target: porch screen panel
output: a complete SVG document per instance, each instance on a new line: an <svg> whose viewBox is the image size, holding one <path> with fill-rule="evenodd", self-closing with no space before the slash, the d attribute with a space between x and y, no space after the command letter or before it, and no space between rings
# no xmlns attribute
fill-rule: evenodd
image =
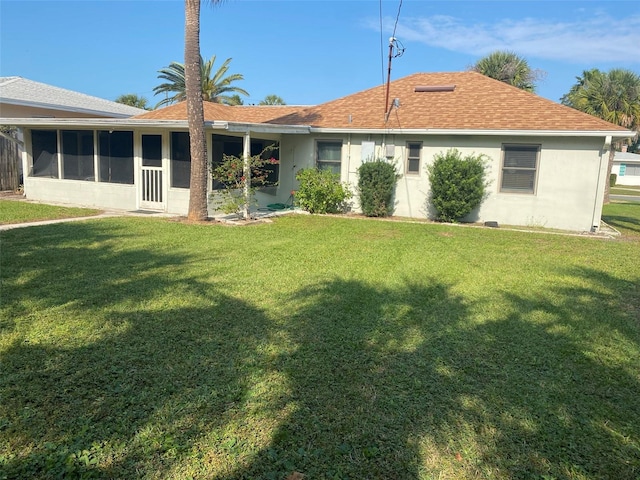
<svg viewBox="0 0 640 480"><path fill-rule="evenodd" d="M93 131L76 131L66 130L61 132L62 138L62 150L63 178L79 180L94 181L94 158Z"/></svg>
<svg viewBox="0 0 640 480"><path fill-rule="evenodd" d="M134 184L133 132L129 131L99 131L99 182L130 184Z"/></svg>
<svg viewBox="0 0 640 480"><path fill-rule="evenodd" d="M190 176L191 162L190 153L189 132L171 132L171 186L179 188L189 188L190 184Z"/></svg>
<svg viewBox="0 0 640 480"><path fill-rule="evenodd" d="M37 177L58 178L59 175L57 157L57 130L31 130L32 148L32 157L33 161L30 176Z"/></svg>

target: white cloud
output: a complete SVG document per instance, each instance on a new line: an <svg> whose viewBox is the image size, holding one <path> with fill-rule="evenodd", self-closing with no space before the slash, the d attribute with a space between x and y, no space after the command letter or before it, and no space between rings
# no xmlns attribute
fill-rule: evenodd
<svg viewBox="0 0 640 480"><path fill-rule="evenodd" d="M587 20L552 21L539 18L527 18L519 20L504 19L489 23L469 23L452 16L433 16L399 20L396 36L405 42L413 41L461 53L476 55L485 55L496 50L509 50L526 57L564 61L577 64L591 64L599 62L623 62L627 64L636 65L640 63L640 15L626 16L614 18L606 14L596 14ZM388 25L393 24L393 19L385 19L384 24Z"/></svg>

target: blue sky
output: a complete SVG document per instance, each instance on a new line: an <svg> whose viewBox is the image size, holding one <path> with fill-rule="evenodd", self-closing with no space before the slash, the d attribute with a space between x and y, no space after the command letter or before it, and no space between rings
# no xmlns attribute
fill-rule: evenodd
<svg viewBox="0 0 640 480"><path fill-rule="evenodd" d="M587 69L626 68L640 74L640 2L636 0L610 1L455 1L402 0L398 17L400 0L287 0L226 0L217 6L203 5L201 19L201 51L205 58L217 55L216 66L232 57L230 73L241 73L245 79L237 84L251 93L244 103L257 103L268 94L276 94L292 105L318 104L384 83L387 74L388 39L393 32L405 48L404 54L392 61L391 80L417 72L463 71L488 52L508 49L527 59L531 67L544 72L536 93L555 102L575 83L575 78ZM153 95L153 87L159 84L158 71L173 61L183 62L184 8L182 0L151 0L56 1L0 0L0 76L15 75L112 100L121 94L133 93L146 97L152 106L162 98Z"/></svg>

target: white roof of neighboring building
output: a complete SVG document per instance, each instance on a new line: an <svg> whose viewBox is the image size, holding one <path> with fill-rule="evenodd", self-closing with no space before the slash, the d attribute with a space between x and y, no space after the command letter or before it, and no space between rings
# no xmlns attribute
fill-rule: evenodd
<svg viewBox="0 0 640 480"><path fill-rule="evenodd" d="M640 154L636 154L628 152L616 152L615 155L614 160L617 162L625 161L630 162L639 162L640 164Z"/></svg>
<svg viewBox="0 0 640 480"><path fill-rule="evenodd" d="M0 77L0 103L57 110L87 114L94 114L98 116L119 117L127 117L144 113L144 110L115 102L65 89L30 80L17 76Z"/></svg>

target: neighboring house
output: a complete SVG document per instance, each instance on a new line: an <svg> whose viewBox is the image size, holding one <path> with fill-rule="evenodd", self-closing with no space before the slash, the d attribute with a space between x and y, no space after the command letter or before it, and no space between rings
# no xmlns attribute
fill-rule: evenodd
<svg viewBox="0 0 640 480"><path fill-rule="evenodd" d="M257 196L261 206L286 202L297 185L294 174L302 168L321 167L339 173L342 180L356 186L358 167L370 158L383 158L395 163L402 176L397 184L394 215L422 219L434 215L429 206L429 185L426 167L437 154L455 147L464 154L485 154L488 158L489 189L482 205L468 217L467 221L493 221L503 225L537 226L577 231L593 231L599 228L610 143L633 136L633 132L473 72L413 74L390 83L389 90L383 85L313 107L270 106L228 106L204 102L208 161L218 163L224 154L257 153L267 144L277 143L280 164L271 174L279 185L263 189ZM183 103L125 119L33 119L18 122L24 128L27 151L23 159L26 167L25 189L28 199L127 209L153 209L178 214L188 213L190 159L186 107ZM217 185L210 181L210 192L215 193ZM384 113L388 101L391 112Z"/></svg>
<svg viewBox="0 0 640 480"><path fill-rule="evenodd" d="M640 154L635 154L624 151L622 152L616 152L612 169L612 173L617 175L616 181L616 185L640 186Z"/></svg>
<svg viewBox="0 0 640 480"><path fill-rule="evenodd" d="M0 125L14 125L15 123L5 119L24 118L124 118L143 113L145 110L140 109L27 79L17 76L0 77ZM15 136L3 134L0 140L0 189L14 189L18 187L23 172L20 157L15 156L16 147L12 143L22 147L23 139L19 133Z"/></svg>
<svg viewBox="0 0 640 480"><path fill-rule="evenodd" d="M107 100L16 76L0 77L0 119L5 118L124 118L145 112L145 110Z"/></svg>

